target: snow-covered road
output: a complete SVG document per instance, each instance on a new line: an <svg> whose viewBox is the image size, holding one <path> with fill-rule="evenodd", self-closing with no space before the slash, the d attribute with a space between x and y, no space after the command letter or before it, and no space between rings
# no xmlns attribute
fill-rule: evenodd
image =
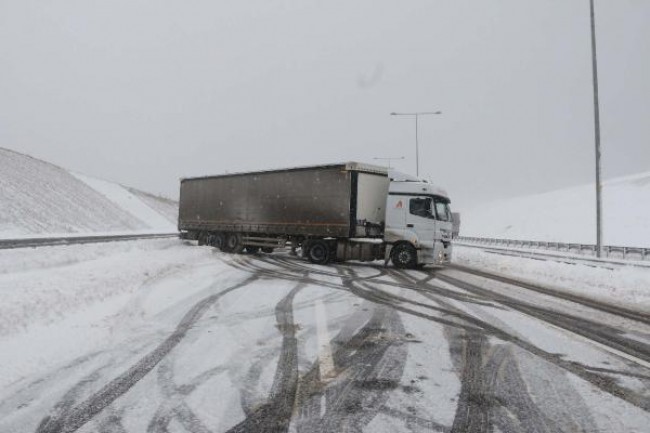
<svg viewBox="0 0 650 433"><path fill-rule="evenodd" d="M176 240L150 240L118 244L53 247L0 253L0 432L353 432L439 431L446 432L646 432L650 421L650 320L629 318L453 268L401 271L378 264L312 265L288 254L230 255Z"/></svg>

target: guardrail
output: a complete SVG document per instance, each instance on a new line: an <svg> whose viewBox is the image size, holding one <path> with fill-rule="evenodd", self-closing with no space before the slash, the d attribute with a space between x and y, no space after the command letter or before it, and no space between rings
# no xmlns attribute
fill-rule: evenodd
<svg viewBox="0 0 650 433"><path fill-rule="evenodd" d="M155 233L151 234L138 234L116 235L101 235L79 236L41 238L3 239L0 240L0 249L25 248L32 247L51 246L77 244L105 242L122 241L157 238L178 237L178 233Z"/></svg>
<svg viewBox="0 0 650 433"><path fill-rule="evenodd" d="M538 249L563 252L582 255L592 256L596 257L596 245L590 244L569 243L540 241L522 240L494 238L470 237L458 236L453 240L469 243L488 246L492 245L497 246L503 246L509 248L519 248ZM638 260L643 261L650 260L650 248L642 247L614 246L603 246L601 250L603 257L620 259L625 260Z"/></svg>

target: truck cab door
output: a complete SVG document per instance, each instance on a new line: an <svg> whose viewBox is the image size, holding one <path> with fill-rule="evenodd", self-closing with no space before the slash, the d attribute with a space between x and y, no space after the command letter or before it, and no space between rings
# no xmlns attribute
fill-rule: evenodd
<svg viewBox="0 0 650 433"><path fill-rule="evenodd" d="M389 243L397 242L405 239L406 231L406 211L408 207L408 197L398 196L400 195L389 195L387 199L385 223L384 240Z"/></svg>
<svg viewBox="0 0 650 433"><path fill-rule="evenodd" d="M434 243L436 231L436 223L435 214L433 208L433 202L432 197L408 197L408 205L406 215L406 231L410 230L418 240L418 245L416 245L420 250L420 257L424 263L432 263L434 255Z"/></svg>

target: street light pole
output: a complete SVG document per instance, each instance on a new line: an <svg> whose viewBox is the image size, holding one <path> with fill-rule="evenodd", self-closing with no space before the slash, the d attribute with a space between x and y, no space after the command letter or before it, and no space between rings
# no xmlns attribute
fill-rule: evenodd
<svg viewBox="0 0 650 433"><path fill-rule="evenodd" d="M592 61L593 94L594 106L595 147L596 171L596 256L601 258L602 250L602 205L601 164L600 135L599 105L596 43L595 18L594 0L590 0L591 37Z"/></svg>
<svg viewBox="0 0 650 433"><path fill-rule="evenodd" d="M416 176L419 177L419 151L418 128L418 122L419 116L424 115L439 115L443 113L440 110L435 112L419 112L405 113L401 113L393 112L389 114L392 116L411 116L415 118L415 139L416 161Z"/></svg>
<svg viewBox="0 0 650 433"><path fill-rule="evenodd" d="M401 157L375 157L372 159L377 160L387 160L388 162L388 168L391 168L391 161L394 160L402 160L406 157L402 156L399 156Z"/></svg>
<svg viewBox="0 0 650 433"><path fill-rule="evenodd" d="M419 150L418 129L418 123L419 115L417 112L415 115L415 135L416 155L416 177L419 177Z"/></svg>

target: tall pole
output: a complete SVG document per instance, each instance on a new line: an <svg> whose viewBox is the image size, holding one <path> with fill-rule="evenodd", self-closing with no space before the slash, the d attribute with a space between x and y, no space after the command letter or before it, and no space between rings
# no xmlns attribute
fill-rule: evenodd
<svg viewBox="0 0 650 433"><path fill-rule="evenodd" d="M415 134L416 154L416 177L419 177L419 153L418 132L418 119L419 115L415 113Z"/></svg>
<svg viewBox="0 0 650 433"><path fill-rule="evenodd" d="M600 138L599 103L598 88L597 60L596 47L595 14L594 5L594 0L590 0L591 36L592 60L593 91L594 109L595 143L596 175L596 256L601 258L602 250L602 204L601 195L602 191L601 180L601 161Z"/></svg>
<svg viewBox="0 0 650 433"><path fill-rule="evenodd" d="M419 151L418 128L418 121L420 115L439 115L443 113L440 110L435 112L419 112L403 113L399 113L393 112L389 114L392 116L406 116L411 117L412 115L415 119L415 136L416 158L416 176L419 177Z"/></svg>

